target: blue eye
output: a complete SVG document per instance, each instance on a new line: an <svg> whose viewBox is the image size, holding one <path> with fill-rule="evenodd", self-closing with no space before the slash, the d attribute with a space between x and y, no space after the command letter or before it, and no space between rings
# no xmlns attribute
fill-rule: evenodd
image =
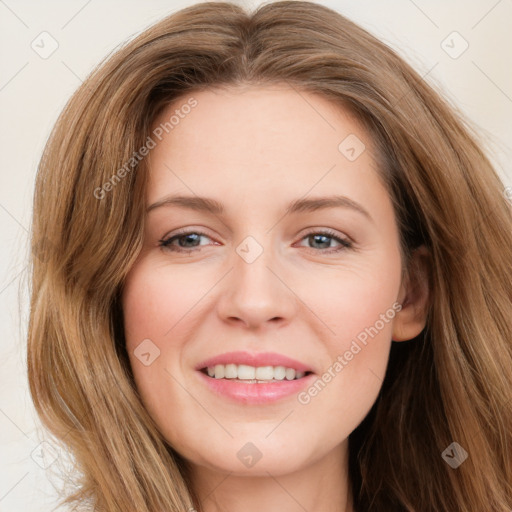
<svg viewBox="0 0 512 512"><path fill-rule="evenodd" d="M200 243L201 237L211 238L209 236L199 231L184 231L166 239L159 240L159 245L167 250L174 252L190 253L196 251L201 251L200 246L205 244ZM301 240L307 239L311 243L330 246L332 241L337 242L340 246L336 248L321 247L317 250L313 247L308 247L315 252L326 253L336 253L353 247L353 243L346 239L338 237L334 232L327 230L322 231L314 231L304 236ZM177 246L174 242L178 242Z"/></svg>
<svg viewBox="0 0 512 512"><path fill-rule="evenodd" d="M317 244L330 246L331 241L335 241L341 246L337 248L331 248L327 247L320 247L320 252L336 253L343 250L352 248L352 242L346 239L338 237L334 232L327 230L323 231L315 231L308 234L302 240L307 239L311 243L317 243Z"/></svg>
<svg viewBox="0 0 512 512"><path fill-rule="evenodd" d="M167 239L159 240L160 246L161 246L171 251L178 252L191 252L195 250L201 250L196 248L197 246L202 244L196 244L201 237L205 237L209 238L206 234L196 231L185 231L172 236ZM180 246L172 245L174 241L178 241L178 243L183 240L184 246ZM193 245L185 245L190 243Z"/></svg>

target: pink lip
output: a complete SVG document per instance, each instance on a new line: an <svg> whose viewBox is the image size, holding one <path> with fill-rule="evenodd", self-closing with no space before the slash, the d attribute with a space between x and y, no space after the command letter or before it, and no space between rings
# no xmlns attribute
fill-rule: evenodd
<svg viewBox="0 0 512 512"><path fill-rule="evenodd" d="M196 371L219 364L242 364L256 367L271 366L282 366L304 372L308 371L312 371L310 367L300 362L286 356L277 353L265 352L253 354L241 351L236 351L218 355L202 362L195 367Z"/></svg>
<svg viewBox="0 0 512 512"><path fill-rule="evenodd" d="M278 381L270 383L244 383L240 381L232 379L214 379L198 370L197 375L214 393L230 399L238 403L251 404L265 404L279 400L298 393L307 386L310 386L316 377L313 373L299 379L287 381L287 380Z"/></svg>
<svg viewBox="0 0 512 512"><path fill-rule="evenodd" d="M200 379L215 393L239 403L252 404L264 404L278 400L297 393L305 387L310 385L316 377L313 373L296 380L284 380L268 383L245 383L236 379L215 379L199 370L219 364L243 364L256 367L269 366L282 366L304 372L312 372L311 368L301 362L280 354L267 352L254 354L247 352L238 351L221 354L206 360L195 366Z"/></svg>

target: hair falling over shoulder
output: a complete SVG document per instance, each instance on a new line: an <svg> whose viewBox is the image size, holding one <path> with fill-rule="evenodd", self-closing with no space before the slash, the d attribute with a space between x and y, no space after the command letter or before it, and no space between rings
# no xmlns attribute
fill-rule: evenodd
<svg viewBox="0 0 512 512"><path fill-rule="evenodd" d="M350 109L371 133L379 152L380 170L396 210L405 260L422 243L430 252L430 282L432 299L426 328L417 339L392 349L386 380L371 412L349 438L351 483L357 512L476 512L509 512L512 508L512 215L503 184L479 145L470 125L394 51L345 17L324 6L306 1L280 1L266 4L249 13L235 4L220 2L199 3L168 16L139 35L98 66L70 99L48 141L37 172L32 229L31 302L28 342L28 371L31 394L42 422L71 452L81 476L79 486L64 502L110 512L148 512L202 510L188 476L186 461L167 445L139 400L124 347L122 312L118 302L124 277L141 250L147 173L145 160L139 161L103 198L94 193L146 143L152 121L171 100L205 88L281 82L328 97L333 103ZM455 441L467 451L468 459L454 471L440 454Z"/></svg>

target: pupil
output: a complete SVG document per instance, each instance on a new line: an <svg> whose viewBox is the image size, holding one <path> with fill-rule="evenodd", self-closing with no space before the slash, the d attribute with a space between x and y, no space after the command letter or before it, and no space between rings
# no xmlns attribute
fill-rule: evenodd
<svg viewBox="0 0 512 512"><path fill-rule="evenodd" d="M315 243L316 240L314 239L323 238L324 240L323 244L327 246L328 249L329 243L329 237L325 235L311 235ZM319 243L322 244L322 242ZM324 241L327 240L326 242ZM324 246L323 248L325 248Z"/></svg>
<svg viewBox="0 0 512 512"><path fill-rule="evenodd" d="M197 234L188 234L183 236L179 239L181 240L186 239L184 240L190 241L190 239L195 237L197 242ZM182 244L180 243L180 245L184 245Z"/></svg>

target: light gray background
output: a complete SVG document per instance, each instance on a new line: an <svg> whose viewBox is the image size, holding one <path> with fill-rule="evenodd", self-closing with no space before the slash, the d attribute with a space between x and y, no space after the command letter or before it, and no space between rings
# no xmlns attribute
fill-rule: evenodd
<svg viewBox="0 0 512 512"><path fill-rule="evenodd" d="M195 2L152 0L140 1L112 0L30 1L0 0L0 160L0 226L2 237L0 248L1 273L0 280L0 512L26 510L37 512L50 511L55 504L55 494L49 481L50 471L58 467L51 445L38 445L45 439L51 441L38 425L28 391L26 376L25 342L28 314L27 254L33 187L38 160L53 123L69 97L96 64L119 45L162 17ZM449 1L393 0L382 2L378 0L326 1L320 3L335 9L357 22L396 49L409 62L477 127L487 150L506 186L512 186L512 133L510 119L512 115L511 28L512 0ZM53 38L58 44L56 52L43 59L32 46L41 53L51 48ZM238 3L252 7L262 3L257 0ZM57 462L66 460L62 452ZM454 59L467 44L467 50ZM45 30L52 36L40 36ZM48 472L39 466L49 466Z"/></svg>

